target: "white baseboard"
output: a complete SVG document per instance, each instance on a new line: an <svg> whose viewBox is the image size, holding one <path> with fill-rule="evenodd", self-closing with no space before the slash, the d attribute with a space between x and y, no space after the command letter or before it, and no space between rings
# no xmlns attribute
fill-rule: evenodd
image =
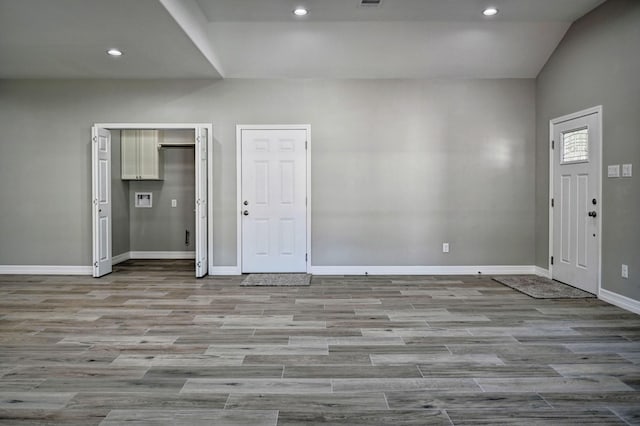
<svg viewBox="0 0 640 426"><path fill-rule="evenodd" d="M505 275L536 274L536 267L529 265L484 265L480 266L311 266L311 273L314 275L365 275L365 273L369 275L476 275L479 273L489 275Z"/></svg>
<svg viewBox="0 0 640 426"><path fill-rule="evenodd" d="M605 289L601 288L599 292L598 298L621 308L640 315L640 301L619 294Z"/></svg>
<svg viewBox="0 0 640 426"><path fill-rule="evenodd" d="M535 275L537 275L546 278L551 279L551 272L547 269L537 266L535 266Z"/></svg>
<svg viewBox="0 0 640 426"><path fill-rule="evenodd" d="M130 259L195 259L195 251L130 251L129 253Z"/></svg>
<svg viewBox="0 0 640 426"><path fill-rule="evenodd" d="M485 275L517 274L533 274L549 277L548 271L537 266L521 265L484 265L482 266L311 266L311 274L316 275L362 275L366 273L370 275L475 275L479 272ZM92 275L93 271L91 266L54 266L32 265L0 265L0 274L45 275ZM195 252L140 251L132 251L113 256L112 263L116 264L129 259L195 259ZM602 289L600 293L601 299L636 313L640 313L640 302L612 292ZM236 266L214 266L209 268L209 275L241 275L241 269Z"/></svg>
<svg viewBox="0 0 640 426"><path fill-rule="evenodd" d="M365 273L372 275L475 275L479 272L488 275L504 275L537 274L537 267L528 265L485 265L481 266L311 266L311 275L365 275ZM209 275L241 275L242 273L239 267L235 266L209 266Z"/></svg>
<svg viewBox="0 0 640 426"><path fill-rule="evenodd" d="M91 266L66 266L44 265L0 265L0 274L32 275L93 275L93 270Z"/></svg>
<svg viewBox="0 0 640 426"><path fill-rule="evenodd" d="M209 269L209 275L217 275L224 276L237 275L241 275L241 272L239 267L235 266L210 266Z"/></svg>
<svg viewBox="0 0 640 426"><path fill-rule="evenodd" d="M112 265L115 265L123 262L127 260L131 259L131 252L125 252L120 254L112 257Z"/></svg>
<svg viewBox="0 0 640 426"><path fill-rule="evenodd" d="M115 265L130 259L195 259L195 252L191 251L128 251L112 257L112 264Z"/></svg>

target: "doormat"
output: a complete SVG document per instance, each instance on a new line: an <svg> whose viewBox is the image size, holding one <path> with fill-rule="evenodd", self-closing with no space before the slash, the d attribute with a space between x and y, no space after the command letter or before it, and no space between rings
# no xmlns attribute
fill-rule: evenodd
<svg viewBox="0 0 640 426"><path fill-rule="evenodd" d="M576 288L557 281L542 277L533 275L525 276L505 276L493 277L493 280L512 288L534 298L541 299L583 298L594 298L594 295Z"/></svg>
<svg viewBox="0 0 640 426"><path fill-rule="evenodd" d="M247 278L242 281L241 285L244 286L309 286L311 281L311 275L305 274L298 274L290 273L288 274L249 274Z"/></svg>

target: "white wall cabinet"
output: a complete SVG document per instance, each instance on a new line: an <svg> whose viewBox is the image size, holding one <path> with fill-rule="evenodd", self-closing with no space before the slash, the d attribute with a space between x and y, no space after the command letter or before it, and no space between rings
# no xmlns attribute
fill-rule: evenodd
<svg viewBox="0 0 640 426"><path fill-rule="evenodd" d="M163 153L159 143L159 130L123 130L121 134L121 176L122 180L163 180L164 168Z"/></svg>

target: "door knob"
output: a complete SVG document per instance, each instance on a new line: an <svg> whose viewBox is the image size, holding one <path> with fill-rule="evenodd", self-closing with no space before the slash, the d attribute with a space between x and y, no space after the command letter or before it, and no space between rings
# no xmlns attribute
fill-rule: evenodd
<svg viewBox="0 0 640 426"><path fill-rule="evenodd" d="M588 211L588 216L593 217L595 218L597 215L596 211L590 211L589 213Z"/></svg>
<svg viewBox="0 0 640 426"><path fill-rule="evenodd" d="M248 210L244 210L243 213L243 215L248 216L249 214Z"/></svg>
<svg viewBox="0 0 640 426"><path fill-rule="evenodd" d="M249 203L246 199L243 203L246 207Z"/></svg>

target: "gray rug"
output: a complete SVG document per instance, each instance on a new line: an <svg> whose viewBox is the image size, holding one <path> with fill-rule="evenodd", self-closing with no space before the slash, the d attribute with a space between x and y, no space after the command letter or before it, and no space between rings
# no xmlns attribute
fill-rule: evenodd
<svg viewBox="0 0 640 426"><path fill-rule="evenodd" d="M249 274L247 278L242 281L241 285L244 286L310 286L311 275L305 274L299 274L289 273L287 274Z"/></svg>
<svg viewBox="0 0 640 426"><path fill-rule="evenodd" d="M503 276L493 277L493 280L512 288L534 298L542 299L571 298L594 298L594 295L563 283L539 276L531 275L521 276Z"/></svg>

